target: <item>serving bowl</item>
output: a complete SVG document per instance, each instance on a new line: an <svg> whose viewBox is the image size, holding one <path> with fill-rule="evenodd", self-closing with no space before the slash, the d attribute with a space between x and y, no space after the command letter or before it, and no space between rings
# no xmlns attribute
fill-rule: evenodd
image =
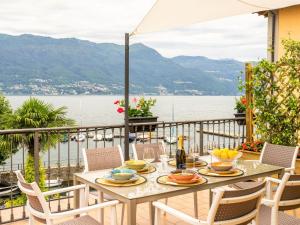
<svg viewBox="0 0 300 225"><path fill-rule="evenodd" d="M213 162L215 163L211 163L210 167L212 167L210 168L216 171L228 171L232 169L233 168L233 164L230 162Z"/></svg>
<svg viewBox="0 0 300 225"><path fill-rule="evenodd" d="M192 180L195 176L196 175L194 171L190 170L174 170L176 171L172 171L170 175L168 177L173 180L183 181L187 181Z"/></svg>
<svg viewBox="0 0 300 225"><path fill-rule="evenodd" d="M127 168L135 170L140 170L144 168L146 166L146 162L142 160L127 160L129 161L125 161L125 164Z"/></svg>
<svg viewBox="0 0 300 225"><path fill-rule="evenodd" d="M111 177L116 180L130 180L136 173L136 171L131 169L115 169L111 171Z"/></svg>

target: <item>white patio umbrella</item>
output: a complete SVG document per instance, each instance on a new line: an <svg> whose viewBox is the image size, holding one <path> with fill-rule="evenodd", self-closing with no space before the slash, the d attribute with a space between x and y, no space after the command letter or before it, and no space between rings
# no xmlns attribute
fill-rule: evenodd
<svg viewBox="0 0 300 225"><path fill-rule="evenodd" d="M300 0L157 0L156 2L140 23L130 35L136 35L145 33L154 32L175 28L206 21L239 15L271 10L282 8L294 5L300 4Z"/></svg>
<svg viewBox="0 0 300 225"><path fill-rule="evenodd" d="M153 6L134 30L130 33L125 33L125 144L125 158L129 158L129 141L128 143L129 135L128 116L129 88L129 37L132 36L147 33L154 32L181 27L197 23L228 17L245 14L253 13L278 9L300 4L300 0L157 0Z"/></svg>

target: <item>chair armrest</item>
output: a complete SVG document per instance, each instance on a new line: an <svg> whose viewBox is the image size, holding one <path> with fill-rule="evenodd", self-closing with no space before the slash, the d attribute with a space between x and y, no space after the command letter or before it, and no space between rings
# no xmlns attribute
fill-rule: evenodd
<svg viewBox="0 0 300 225"><path fill-rule="evenodd" d="M266 177L265 180L267 182L271 182L279 184L282 182L280 181L282 180L271 177Z"/></svg>
<svg viewBox="0 0 300 225"><path fill-rule="evenodd" d="M285 168L285 170L284 168L285 172L289 172L294 173L295 172L295 168Z"/></svg>
<svg viewBox="0 0 300 225"><path fill-rule="evenodd" d="M115 206L120 203L119 202L118 200L115 200L111 201L97 204L90 206L89 206L77 209L74 209L69 211L57 213L51 213L49 217L51 219L58 219L62 217L67 217L77 215L84 213L94 210L108 207Z"/></svg>
<svg viewBox="0 0 300 225"><path fill-rule="evenodd" d="M80 184L82 185L79 185L63 188L50 191L44 192L42 193L44 197L45 196L54 195L56 194L68 192L80 189L85 189L87 186L84 184Z"/></svg>
<svg viewBox="0 0 300 225"><path fill-rule="evenodd" d="M195 225L207 225L207 223L206 221L202 221L194 218L182 212L172 208L160 202L153 202L154 207L155 207L167 213L184 221L190 224Z"/></svg>
<svg viewBox="0 0 300 225"><path fill-rule="evenodd" d="M274 201L269 199L263 198L261 202L263 204L267 206L272 207L274 206Z"/></svg>

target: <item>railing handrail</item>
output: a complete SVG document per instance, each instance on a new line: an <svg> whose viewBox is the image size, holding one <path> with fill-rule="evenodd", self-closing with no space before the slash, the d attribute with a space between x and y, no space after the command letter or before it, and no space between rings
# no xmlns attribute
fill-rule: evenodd
<svg viewBox="0 0 300 225"><path fill-rule="evenodd" d="M18 129L14 129L0 130L0 135L11 134L22 134L26 133L43 132L57 131L74 130L79 130L86 129L84 130L93 129L103 129L122 128L126 125L122 124L118 124L114 125L103 125L83 126L62 127L41 128L32 128ZM138 125L142 126L145 125L155 125L168 124L172 124L191 123L189 124L196 123L214 122L217 121L229 121L227 120L235 121L245 119L245 117L236 117L234 118L225 118L215 119L195 120L171 121L146 122L144 123L130 123L131 126Z"/></svg>

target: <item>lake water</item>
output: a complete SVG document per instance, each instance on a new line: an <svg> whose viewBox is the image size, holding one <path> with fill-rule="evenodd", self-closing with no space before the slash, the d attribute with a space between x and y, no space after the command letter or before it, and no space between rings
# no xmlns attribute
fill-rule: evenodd
<svg viewBox="0 0 300 225"><path fill-rule="evenodd" d="M157 99L157 104L153 109L154 115L158 116L160 121L172 121L172 106L174 106L174 120L198 120L205 119L228 118L233 117L235 100L235 96L150 96ZM46 102L51 103L57 107L60 106L68 106L68 116L76 120L79 125L106 125L119 124L123 122L123 115L116 112L116 106L112 103L117 99L121 99L123 96L38 96L36 97ZM9 96L8 99L10 100L11 104L14 109L21 105L30 96Z"/></svg>

